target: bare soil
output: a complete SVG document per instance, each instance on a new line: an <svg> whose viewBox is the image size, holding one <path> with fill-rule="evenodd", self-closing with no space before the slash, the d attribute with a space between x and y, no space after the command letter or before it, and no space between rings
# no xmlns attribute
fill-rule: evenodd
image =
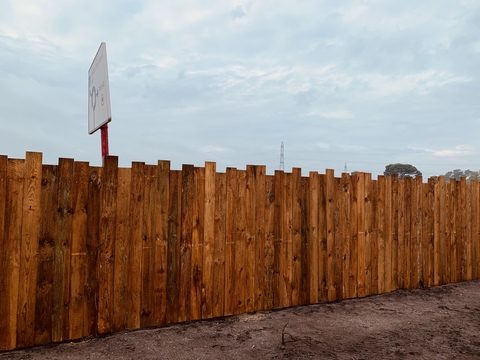
<svg viewBox="0 0 480 360"><path fill-rule="evenodd" d="M408 291L396 291L388 294L327 304L320 304L175 325L84 339L80 341L0 353L0 359L18 360L23 359L230 359L480 359L480 280L420 290Z"/></svg>

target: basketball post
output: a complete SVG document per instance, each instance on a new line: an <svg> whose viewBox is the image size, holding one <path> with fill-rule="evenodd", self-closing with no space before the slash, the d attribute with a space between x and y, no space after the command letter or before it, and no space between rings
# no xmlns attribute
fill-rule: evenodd
<svg viewBox="0 0 480 360"><path fill-rule="evenodd" d="M109 155L109 151L108 134L108 123L101 127L101 141L102 159Z"/></svg>

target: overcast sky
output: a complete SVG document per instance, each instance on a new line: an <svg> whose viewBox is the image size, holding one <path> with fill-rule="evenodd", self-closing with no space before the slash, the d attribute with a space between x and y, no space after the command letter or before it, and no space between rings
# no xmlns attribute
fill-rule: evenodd
<svg viewBox="0 0 480 360"><path fill-rule="evenodd" d="M337 177L344 169L381 175L387 164L400 162L415 165L426 177L443 174L456 168L480 170L480 4L478 0L372 1L268 0L262 1L114 0L0 0L0 154L23 159L27 150L43 152L44 163L56 164L61 156L101 165L100 132L88 135L88 70L101 43L106 41L110 83L112 121L109 125L110 154L119 155L120 166L130 166L133 160L156 164L157 160L170 160L172 168L180 169L182 164L204 165L204 161L214 161L222 173L227 166L244 169L247 164L266 165L268 174L279 168L281 142L285 148L284 162L286 172L297 166L305 173L333 168Z"/></svg>

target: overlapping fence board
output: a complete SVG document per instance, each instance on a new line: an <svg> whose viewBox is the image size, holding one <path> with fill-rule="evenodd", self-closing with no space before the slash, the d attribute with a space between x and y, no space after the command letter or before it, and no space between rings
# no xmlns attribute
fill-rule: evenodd
<svg viewBox="0 0 480 360"><path fill-rule="evenodd" d="M180 171L175 170L170 172L169 185L169 196L170 202L168 212L169 219L168 232L167 270L167 323L179 322L180 290L179 292L180 280L180 256L181 222L180 222L182 191L182 175Z"/></svg>
<svg viewBox="0 0 480 360"><path fill-rule="evenodd" d="M254 269L253 273L255 277L254 282L254 299L253 310L258 311L264 310L264 300L266 295L265 272L267 262L266 247L266 237L267 231L266 226L266 206L267 202L266 183L266 166L252 166L252 175L254 179L254 202L252 210L255 212L254 237L253 255L255 259Z"/></svg>
<svg viewBox="0 0 480 360"><path fill-rule="evenodd" d="M386 240L385 207L385 176L379 176L377 181L375 190L376 198L376 215L375 213L376 220L377 242L378 261L377 266L377 276L378 282L377 287L378 293L382 293L386 292L386 284L385 280L386 274L385 244Z"/></svg>
<svg viewBox="0 0 480 360"><path fill-rule="evenodd" d="M42 219L40 226L38 256L36 308L35 331L35 344L44 344L52 341L52 319L53 287L55 263L55 237L56 233L54 216L47 216ZM42 211L48 214L55 214L57 210L57 167L52 165L44 165L42 173L42 182L41 197ZM85 185L88 189L88 180ZM86 312L82 315L86 316Z"/></svg>
<svg viewBox="0 0 480 360"><path fill-rule="evenodd" d="M68 308L69 329L68 338L73 339L81 338L89 335L88 331L87 306L87 299L85 291L87 284L87 274L88 268L86 243L87 235L88 180L88 163L84 162L74 162L72 189L72 236L70 270L71 281L70 284L70 304ZM124 323L117 328L122 329L126 327Z"/></svg>
<svg viewBox="0 0 480 360"><path fill-rule="evenodd" d="M213 317L215 312L215 290L214 286L215 280L215 271L223 272L222 271L215 256L215 227L216 223L215 219L216 203L216 178L215 174L216 170L216 164L208 161L205 165L205 181L204 218L203 271L203 284L204 290L202 296L202 317L209 318ZM221 244L217 244L222 248ZM224 281L222 277L222 283Z"/></svg>
<svg viewBox="0 0 480 360"><path fill-rule="evenodd" d="M98 331L101 333L107 333L113 331L114 305L114 269L116 222L117 193L118 183L118 157L106 157L104 161L103 178L101 189L100 220L99 233L98 262L98 282L99 290L98 295L99 299L98 304Z"/></svg>
<svg viewBox="0 0 480 360"><path fill-rule="evenodd" d="M274 176L265 176L265 224L264 222L265 230L265 236L264 255L265 261L263 275L264 273L264 287L263 291L264 293L263 310L274 308L274 285L275 263L275 185Z"/></svg>
<svg viewBox="0 0 480 360"><path fill-rule="evenodd" d="M167 301L167 279L168 257L168 226L169 220L168 216L169 196L169 183L170 161L158 161L157 166L156 181L155 204L155 222L156 226L155 241L155 254L153 282L154 291L153 298L154 296L153 305L155 310L153 320L153 325L161 325L166 323Z"/></svg>
<svg viewBox="0 0 480 360"><path fill-rule="evenodd" d="M155 201L157 173L156 167L152 165L145 165L145 183L143 197L143 215L141 239L142 241L141 257L142 261L141 266L141 283L140 308L140 327L148 327L154 325L153 319L155 310L154 305L154 277L155 261L156 239L156 216L155 212L156 208Z"/></svg>
<svg viewBox="0 0 480 360"><path fill-rule="evenodd" d="M120 201L116 209L116 225L115 248L114 266L115 270L114 275L114 310L113 327L115 330L128 328L128 311L121 311L129 308L129 277L130 251L130 219L131 215L130 210L130 201L131 177L131 169L123 168L118 169L118 180L117 197L125 201Z"/></svg>
<svg viewBox="0 0 480 360"><path fill-rule="evenodd" d="M226 173L226 189L225 234L225 253L224 257L225 261L224 314L226 315L230 315L234 313L236 299L234 293L236 284L235 280L235 251L236 215L236 204L238 200L237 170L234 168L227 168Z"/></svg>
<svg viewBox="0 0 480 360"><path fill-rule="evenodd" d="M99 287L98 282L99 277L98 272L99 250L100 228L99 220L100 216L101 192L103 169L98 167L90 167L88 189L88 204L87 211L88 215L87 222L87 270L88 268L86 295L87 297L87 307L88 333L94 335L98 333L98 315L99 311L98 302ZM132 291L132 296L136 296ZM143 181L138 183L143 184Z"/></svg>
<svg viewBox="0 0 480 360"><path fill-rule="evenodd" d="M1 282L3 286L1 294L0 309L2 313L0 317L0 335L1 349L10 349L21 345L26 340L22 339L17 339L17 315L18 297L20 278L20 247L22 236L22 223L23 197L25 160L19 159L10 159L7 165L7 189L6 196L4 237L2 249L2 275L5 279Z"/></svg>
<svg viewBox="0 0 480 360"><path fill-rule="evenodd" d="M233 272L234 278L232 282L234 286L232 294L233 294L233 314L240 314L245 312L247 295L246 292L246 284L247 280L246 275L246 254L247 232L247 225L248 221L247 216L247 200L246 177L246 171L242 170L237 170L237 194L235 206L235 212L231 215L235 217L235 227L232 241L233 245L232 248L234 252Z"/></svg>
<svg viewBox="0 0 480 360"><path fill-rule="evenodd" d="M308 221L307 246L308 272L307 270L308 280L309 294L308 303L317 303L319 300L319 249L320 245L319 230L319 190L320 192L319 183L319 177L318 172L310 172L309 177L309 184L306 207L308 208L307 221Z"/></svg>
<svg viewBox="0 0 480 360"><path fill-rule="evenodd" d="M9 270L9 255L8 248L10 244L7 237L6 227L7 221L7 195L8 197L7 189L11 188L8 170L8 157L3 155L0 158L0 270L3 275ZM0 294L0 336L0 350L9 349L16 346L16 340L11 338L11 326L7 319L9 313L10 295L9 291L2 291ZM7 285L9 280L7 276L0 276L0 289L7 289ZM45 336L37 336L38 342L45 342L50 341L48 334ZM37 319L41 318L37 315Z"/></svg>
<svg viewBox="0 0 480 360"><path fill-rule="evenodd" d="M117 157L106 157L102 168L69 159L60 159L58 165L43 165L41 153L28 153L25 160L0 157L0 350L74 339L96 334L306 304L366 296L398 289L411 289L480 278L480 183L464 179L446 182L444 176L427 180L379 176L376 181L367 173L343 174L336 178L332 169L320 174L311 171L306 178L297 167L290 174L279 170L268 176L265 166L248 165L244 171L228 167L225 173L217 172L215 163L207 162L203 168L185 164L181 170L171 170L169 161L159 161L155 166L136 162L129 168L119 168Z"/></svg>
<svg viewBox="0 0 480 360"><path fill-rule="evenodd" d="M226 262L225 258L226 254L226 213L227 195L226 174L215 174L215 183L214 224L214 245L213 254L214 258L213 263L213 282L209 285L207 283L206 287L208 290L208 286L212 287L212 309L214 317L222 316L225 312L225 297L226 271L225 266ZM207 170L207 174L211 173Z"/></svg>
<svg viewBox="0 0 480 360"><path fill-rule="evenodd" d="M31 300L36 298L37 272L38 234L40 226L41 198L42 162L42 155L39 153L27 153L25 164L23 197L22 222L22 236L20 244L20 266L19 279L20 277L17 311L17 344L20 346L29 346L34 345L35 331L35 302Z"/></svg>
<svg viewBox="0 0 480 360"><path fill-rule="evenodd" d="M204 280L203 276L204 272L204 265L203 261L204 257L204 233L205 199L205 168L195 168L194 173L194 189L193 208L192 231L192 254L191 277L191 302L190 306L191 316L191 320L197 320L201 318L202 312L202 293L204 289ZM211 266L211 263L207 263L206 266Z"/></svg>
<svg viewBox="0 0 480 360"><path fill-rule="evenodd" d="M143 244L142 235L144 212L144 205L145 199L144 195L145 181L145 164L140 162L132 162L131 177L130 195L128 200L130 204L130 229L128 229L130 240L128 244L128 249L129 255L127 280L128 278L128 288L130 296L128 303L127 321L129 329L139 328L141 323L141 303L142 281L142 260Z"/></svg>

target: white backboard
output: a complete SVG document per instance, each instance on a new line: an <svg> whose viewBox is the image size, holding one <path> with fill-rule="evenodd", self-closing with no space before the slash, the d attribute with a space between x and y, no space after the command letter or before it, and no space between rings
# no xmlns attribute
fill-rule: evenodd
<svg viewBox="0 0 480 360"><path fill-rule="evenodd" d="M111 121L111 111L109 85L107 60L106 45L103 41L99 48L91 66L88 72L88 130L89 134L93 133L102 127L102 126Z"/></svg>

